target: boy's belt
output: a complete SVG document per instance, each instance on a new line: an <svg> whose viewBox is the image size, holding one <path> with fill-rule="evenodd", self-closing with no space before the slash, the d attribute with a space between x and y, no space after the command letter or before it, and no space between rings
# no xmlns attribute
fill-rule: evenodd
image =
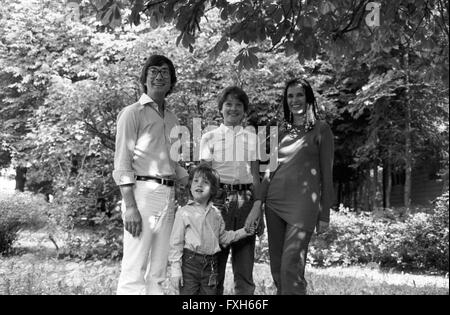
<svg viewBox="0 0 450 315"><path fill-rule="evenodd" d="M215 254L211 255L205 254L201 254L193 251L186 248L183 249L183 254L185 254L189 256L195 256L207 259L213 259L218 256Z"/></svg>
<svg viewBox="0 0 450 315"><path fill-rule="evenodd" d="M162 178L151 176L136 176L136 180L141 181L154 181L160 184L168 186L174 186L175 182L174 180L170 179Z"/></svg>
<svg viewBox="0 0 450 315"><path fill-rule="evenodd" d="M251 189L252 185L253 184L234 184L236 185L220 183L220 187L226 190L233 191L240 191L247 190Z"/></svg>

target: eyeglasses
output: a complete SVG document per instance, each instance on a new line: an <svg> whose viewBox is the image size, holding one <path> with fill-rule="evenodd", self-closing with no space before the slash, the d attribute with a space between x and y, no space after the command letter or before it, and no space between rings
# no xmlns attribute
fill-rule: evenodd
<svg viewBox="0 0 450 315"><path fill-rule="evenodd" d="M155 78L159 75L157 74L161 74L162 77L166 79L170 77L170 70L166 68L159 69L157 68L149 68L148 73L152 78Z"/></svg>

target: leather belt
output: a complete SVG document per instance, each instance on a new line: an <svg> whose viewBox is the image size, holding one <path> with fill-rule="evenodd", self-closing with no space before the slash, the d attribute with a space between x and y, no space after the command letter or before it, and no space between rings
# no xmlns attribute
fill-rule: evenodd
<svg viewBox="0 0 450 315"><path fill-rule="evenodd" d="M236 185L220 183L220 187L226 190L235 191L251 190L252 184L234 184Z"/></svg>
<svg viewBox="0 0 450 315"><path fill-rule="evenodd" d="M217 257L217 254L209 255L205 254L201 254L193 251L186 248L183 249L183 254L184 254L191 257L195 256L200 257L206 259L213 259Z"/></svg>
<svg viewBox="0 0 450 315"><path fill-rule="evenodd" d="M141 181L154 181L160 184L168 186L174 186L175 182L174 180L170 179L161 178L152 176L136 176L136 180Z"/></svg>

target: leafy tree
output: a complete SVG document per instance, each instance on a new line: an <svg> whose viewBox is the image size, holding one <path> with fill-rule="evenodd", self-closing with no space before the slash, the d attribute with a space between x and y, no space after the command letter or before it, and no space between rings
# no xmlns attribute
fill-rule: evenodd
<svg viewBox="0 0 450 315"><path fill-rule="evenodd" d="M82 1L82 23L64 20L65 9L61 1L53 8L46 2L11 11L12 15L2 15L8 29L2 33L2 49L21 53L25 57L13 58L10 53L0 60L3 66L2 106L2 121L8 127L2 135L17 156L28 156L33 165L33 178L46 178L55 182L54 186L63 191L71 187L76 193L90 191L85 195L104 197L114 191L111 182L104 183L102 178L111 171L115 121L118 111L139 97L138 76L142 62L151 53L167 54L178 66L179 83L169 102L181 120L192 131L192 118L201 116L203 127L221 120L216 105L217 96L226 85L238 84L249 94L252 105L249 122L260 125L271 123L281 116L277 112L284 82L293 76L306 75L310 80L336 136L337 147L336 172L347 182L360 182L369 169L387 160L401 168L405 143L404 106L409 99L413 134L420 134L421 142L413 141L413 158L417 160L437 127L431 127L433 115L445 108L445 99L440 96L444 90L437 79L448 72L448 49L445 19L447 14L440 1L401 2L397 5L381 2L380 26L370 28L366 22L365 1L356 5L347 1L334 2L328 1L323 4L286 1L196 1L132 2L130 21L143 20L139 26L131 28L117 20L130 4L111 1L96 1L99 23L92 16L91 4ZM33 36L16 44L12 39L15 18L26 20ZM423 99L427 104L422 111L414 100L422 88L426 90ZM35 93L35 81L26 81L21 73L29 73L31 79L42 77L42 87ZM82 176L94 172L100 186ZM430 84L421 86L422 72ZM92 189L81 188L82 181L90 183ZM17 34L27 33L25 27L18 26ZM10 6L17 9L21 2L17 0ZM195 24L197 28L188 28L188 20ZM190 50L177 47L177 43L187 46ZM27 98L33 100L33 106L28 106ZM416 29L407 23L418 22ZM174 24L177 30L173 30L167 22ZM37 67L31 60L42 62ZM417 119L424 114L428 119ZM436 139L437 147L443 142ZM27 115L17 115L19 110Z"/></svg>
<svg viewBox="0 0 450 315"><path fill-rule="evenodd" d="M424 89L442 92L448 84L449 63L448 58L449 25L448 14L448 1L421 0L417 1L382 1L378 2L341 0L317 2L291 1L280 1L170 0L166 1L133 1L130 6L131 12L127 19L129 23L137 25L142 21L156 28L166 23L173 23L180 32L176 41L193 52L198 34L204 32L201 22L210 10L219 10L222 21L221 34L210 53L211 57L217 57L220 53L229 49L231 40L243 45L234 59L240 69L250 69L257 66L259 58L258 52L262 50L275 52L282 51L288 56L296 54L301 64L306 59L314 59L323 53L336 68L345 71L345 66L356 62L358 67L365 66L372 74L366 88L375 86L384 80L382 78L392 66L395 73L402 73L403 83L406 88L401 98L397 98L405 107L402 119L407 123L403 125L403 148L394 152L402 152L401 164L406 171L406 180L404 198L405 204L408 208L410 201L411 173L414 162L413 110L411 86L418 83L411 80L420 72L422 79L434 82ZM121 19L120 11L113 1L99 1L98 12L116 12L101 22L106 25L118 24ZM367 132L365 140L359 151L363 151L369 148L369 152L374 152L380 139L374 131L378 128L377 124L370 124L377 127ZM366 107L367 119L371 119L371 110L364 105L358 103L361 98L357 98L354 103L359 109L354 113L364 112ZM369 157L371 168L375 168L378 163L372 153L358 155ZM357 165L366 160L358 158ZM380 100L373 94L370 103L375 99ZM386 92L387 86L381 86L382 91ZM354 112L350 104L349 113ZM427 113L438 113L439 109ZM388 159L397 160L395 156ZM380 65L386 69L380 70Z"/></svg>
<svg viewBox="0 0 450 315"><path fill-rule="evenodd" d="M255 53L263 41L268 40L272 51L284 51L287 55L296 54L300 60L313 59L324 50L336 59L354 52L372 50L377 53L377 48L383 50L389 49L389 42L382 38L376 30L378 26L401 32L405 30L397 27L415 23L424 18L432 20L437 29L449 37L448 1L423 0L417 1L381 1L377 2L337 0L316 2L312 1L292 1L288 0L272 1L255 1L247 0L237 1L215 0L185 0L149 1L137 0L127 4L117 0L98 0L96 4L102 23L113 27L121 24L123 11L121 7L128 7L130 12L126 19L128 23L136 25L145 22L156 28L166 23L173 23L179 31L177 42L193 51L197 34L203 31L200 25L208 11L215 8L219 10L221 19L227 22L221 30L221 36L210 53L215 56L228 49L230 40L246 44L245 48L240 51L235 60L241 67L250 68L257 64L258 59ZM430 37L423 37L423 46L434 47L437 39ZM417 36L423 36L420 31Z"/></svg>
<svg viewBox="0 0 450 315"><path fill-rule="evenodd" d="M0 101L1 107L0 116L3 128L2 141L8 148L11 153L17 154L22 150L20 142L21 136L26 133L26 120L37 105L42 103L45 96L49 73L48 56L60 49L57 42L53 42L55 30L61 27L61 23L49 23L49 19L41 18L36 20L35 16L41 17L41 14L50 14L50 19L55 16L54 12L49 10L49 2L34 5L26 4L20 1L4 2L0 9L0 16L2 27L0 31L1 47L0 71L1 78ZM46 33L50 40L45 40Z"/></svg>
<svg viewBox="0 0 450 315"><path fill-rule="evenodd" d="M79 22L68 20L68 10L64 1L33 1L15 0L1 3L0 12L0 22L2 26L0 30L0 122L2 126L1 139L2 145L9 153L19 170L28 165L32 159L28 155L34 144L23 140L25 134L29 133L28 120L33 120L33 111L43 104L47 96L52 76L58 76L66 78L72 81L77 81L97 76L92 65L91 60L100 58L94 55L100 51L91 47L97 45L93 37L95 18L89 17ZM104 54L101 58L107 59L109 54Z"/></svg>
<svg viewBox="0 0 450 315"><path fill-rule="evenodd" d="M394 18L394 25L383 24L375 30L376 39L371 50L358 58L356 63L366 65L370 75L367 83L346 109L356 117L365 111L371 113L368 131L368 141L355 152L361 159L359 164L369 161L376 167L380 162L404 169L406 173L404 200L406 208L410 205L411 173L418 160L423 159L424 148L432 146L433 150L428 150L428 158L441 159L445 154L441 152L431 155L430 151L439 151L446 146L442 131L448 123L448 20L442 19L446 15L441 2L415 2L415 6L400 1L391 14Z"/></svg>

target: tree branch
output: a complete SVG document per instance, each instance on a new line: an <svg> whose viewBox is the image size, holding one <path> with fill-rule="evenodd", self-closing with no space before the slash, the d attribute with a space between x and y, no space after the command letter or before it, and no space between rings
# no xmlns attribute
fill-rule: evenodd
<svg viewBox="0 0 450 315"><path fill-rule="evenodd" d="M115 140L111 137L101 132L92 124L85 120L82 122L84 122L87 128L88 132L90 132L96 136L98 136L100 138L102 145L109 149L113 151L115 150Z"/></svg>
<svg viewBox="0 0 450 315"><path fill-rule="evenodd" d="M151 7L156 6L165 2L167 2L167 0L160 0L158 1L149 1L145 4L144 9L145 10L142 10L143 13L151 8Z"/></svg>
<svg viewBox="0 0 450 315"><path fill-rule="evenodd" d="M364 9L368 1L366 0L362 0L353 12L351 16L350 22L349 22L347 26L345 26L343 30L340 31L340 34L343 34L347 32L350 32L360 27L361 23L363 19L364 14L360 14L358 20L357 25L352 28L351 27L357 17L358 17L358 13L359 13L361 9Z"/></svg>
<svg viewBox="0 0 450 315"><path fill-rule="evenodd" d="M439 11L442 24L441 26L441 23L438 23L447 35L448 40L450 41L448 19L445 19L444 12L444 5L442 4L442 0L439 0L438 3L438 11ZM448 14L448 5L447 7L447 16Z"/></svg>

